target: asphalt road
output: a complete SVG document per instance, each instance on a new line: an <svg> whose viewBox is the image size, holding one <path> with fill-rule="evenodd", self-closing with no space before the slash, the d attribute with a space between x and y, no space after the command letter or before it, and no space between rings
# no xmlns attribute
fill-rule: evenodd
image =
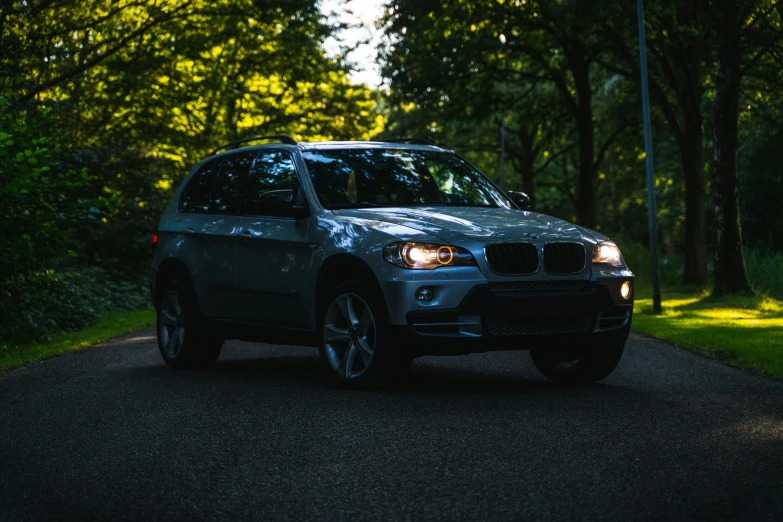
<svg viewBox="0 0 783 522"><path fill-rule="evenodd" d="M171 372L161 361L150 330L95 348L0 375L0 520L89 519L364 520L555 519L635 519L686 518L783 520L783 386L658 342L633 336L618 370L602 384L580 389L557 388L539 377L525 352L487 353L463 357L418 359L406 386L381 392L350 392L334 388L322 371L315 350L229 342L215 370L204 372Z"/></svg>

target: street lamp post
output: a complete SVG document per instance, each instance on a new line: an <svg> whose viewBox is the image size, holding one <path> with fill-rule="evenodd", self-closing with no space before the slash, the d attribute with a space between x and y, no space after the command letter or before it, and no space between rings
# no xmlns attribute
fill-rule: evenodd
<svg viewBox="0 0 783 522"><path fill-rule="evenodd" d="M638 36L639 40L640 56L641 88L642 94L646 173L648 208L649 244L652 273L653 297L653 310L655 314L661 314L661 297L659 277L658 245L656 215L656 201L650 115L648 84L646 52L646 44L644 23L643 0L637 0Z"/></svg>

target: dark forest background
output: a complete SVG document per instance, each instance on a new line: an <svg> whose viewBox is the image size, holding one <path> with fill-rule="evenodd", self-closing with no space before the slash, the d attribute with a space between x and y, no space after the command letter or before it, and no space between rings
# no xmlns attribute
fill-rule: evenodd
<svg viewBox="0 0 783 522"><path fill-rule="evenodd" d="M120 1L12 0L0 6L0 314L0 350L43 339L55 332L82 328L105 311L149 306L147 289L152 232L162 207L193 164L223 143L255 135L287 133L299 140L343 139L359 140L418 135L464 154L492 178L499 181L501 132L505 132L506 187L529 193L535 209L611 234L642 281L649 278L647 220L636 11L635 2L600 0L532 1L398 0L390 3L378 27L385 33L379 53L386 86L378 91L348 81L352 64L345 56L327 57L323 42L343 28L323 15L316 0L126 0ZM662 272L666 286L708 287L717 294L759 292L783 298L783 162L779 159L783 146L783 4L773 0L647 0L645 8Z"/></svg>

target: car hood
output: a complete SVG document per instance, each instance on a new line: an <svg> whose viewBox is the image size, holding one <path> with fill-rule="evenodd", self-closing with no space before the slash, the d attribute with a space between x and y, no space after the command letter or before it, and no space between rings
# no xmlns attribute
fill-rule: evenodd
<svg viewBox="0 0 783 522"><path fill-rule="evenodd" d="M523 241L532 239L549 240L569 240L596 243L596 238L584 229L561 219L533 212L495 208L457 207L432 206L432 207L393 207L341 210L334 212L339 215L402 225L427 233L451 244L457 244L466 240L481 240L485 243L499 241Z"/></svg>

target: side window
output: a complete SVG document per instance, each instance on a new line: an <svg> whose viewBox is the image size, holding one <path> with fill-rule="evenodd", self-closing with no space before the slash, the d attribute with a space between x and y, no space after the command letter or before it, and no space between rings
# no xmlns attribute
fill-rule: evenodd
<svg viewBox="0 0 783 522"><path fill-rule="evenodd" d="M213 160L204 164L199 171L194 174L183 191L179 203L179 211L189 213L205 213L209 211L209 205L210 201L209 194L211 188L220 169L221 160Z"/></svg>
<svg viewBox="0 0 783 522"><path fill-rule="evenodd" d="M288 153L280 151L266 151L260 153L251 175L248 198L248 213L256 215L279 215L280 204L286 202L291 203L297 201L299 185L293 160Z"/></svg>
<svg viewBox="0 0 783 522"><path fill-rule="evenodd" d="M256 152L249 152L229 155L223 158L221 168L211 192L211 199L210 212L220 214L241 214L245 212L246 191L249 173L257 154Z"/></svg>

